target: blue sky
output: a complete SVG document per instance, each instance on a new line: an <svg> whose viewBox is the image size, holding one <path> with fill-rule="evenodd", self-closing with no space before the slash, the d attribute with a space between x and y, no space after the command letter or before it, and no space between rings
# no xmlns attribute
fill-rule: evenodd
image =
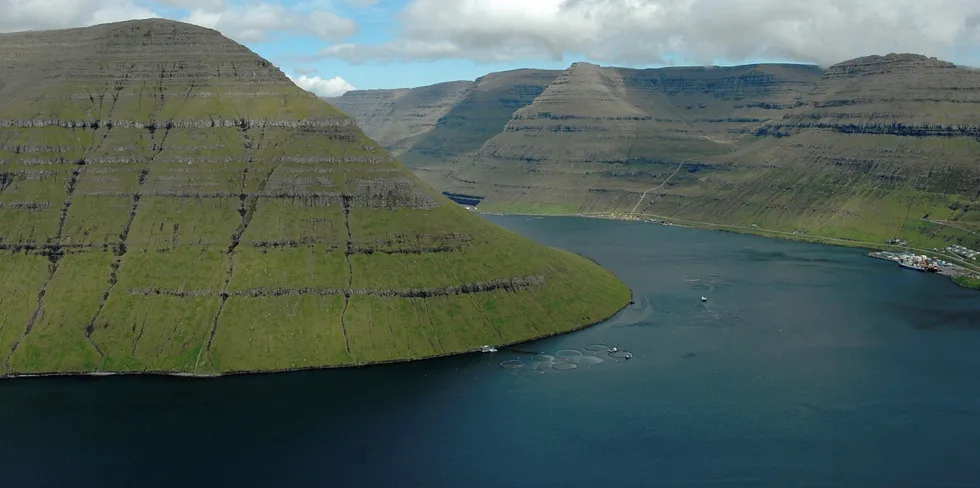
<svg viewBox="0 0 980 488"><path fill-rule="evenodd" d="M525 67L563 69L576 60L630 67L655 67L674 64L734 64L782 61L828 65L863 55L909 52L935 56L961 64L980 66L980 0L120 0L0 0L0 31L75 27L136 18L163 17L215 28L273 62L304 88L329 97L350 89L411 87L455 80L471 80L491 72Z"/></svg>

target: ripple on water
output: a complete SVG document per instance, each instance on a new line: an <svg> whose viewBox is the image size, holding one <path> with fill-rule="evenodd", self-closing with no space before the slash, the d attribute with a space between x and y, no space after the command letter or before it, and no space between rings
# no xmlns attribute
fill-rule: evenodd
<svg viewBox="0 0 980 488"><path fill-rule="evenodd" d="M518 376L528 377L539 376L545 374L545 370L534 368L521 368L517 373Z"/></svg>
<svg viewBox="0 0 980 488"><path fill-rule="evenodd" d="M544 354L539 354L532 357L532 360L542 362L554 361L555 357L550 355Z"/></svg>
<svg viewBox="0 0 980 488"><path fill-rule="evenodd" d="M583 356L577 360L578 363L585 364L598 364L604 362L604 360L598 357L592 356Z"/></svg>
<svg viewBox="0 0 980 488"><path fill-rule="evenodd" d="M506 369L514 369L523 368L525 365L524 361L518 360L505 360L500 363L500 366Z"/></svg>
<svg viewBox="0 0 980 488"><path fill-rule="evenodd" d="M583 347L587 351L593 352L608 351L610 347L603 344L594 344Z"/></svg>
<svg viewBox="0 0 980 488"><path fill-rule="evenodd" d="M582 356L581 352L577 350L565 349L567 350L560 350L555 353L555 356L559 358L570 358L575 357Z"/></svg>

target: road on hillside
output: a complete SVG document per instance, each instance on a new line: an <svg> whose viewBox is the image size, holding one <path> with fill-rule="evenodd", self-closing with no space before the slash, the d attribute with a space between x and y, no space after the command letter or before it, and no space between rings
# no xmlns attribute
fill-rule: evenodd
<svg viewBox="0 0 980 488"><path fill-rule="evenodd" d="M940 221L925 219L920 219L920 220L928 222L935 224L949 227L957 229L980 237L980 233L958 226L959 225L950 224L945 221Z"/></svg>
<svg viewBox="0 0 980 488"><path fill-rule="evenodd" d="M636 210L640 204L649 192L662 188L681 168L688 161L693 158L689 158L680 162L678 166L673 173L666 178L661 184L657 186L644 191L640 198L632 210L631 209L630 215L633 215Z"/></svg>

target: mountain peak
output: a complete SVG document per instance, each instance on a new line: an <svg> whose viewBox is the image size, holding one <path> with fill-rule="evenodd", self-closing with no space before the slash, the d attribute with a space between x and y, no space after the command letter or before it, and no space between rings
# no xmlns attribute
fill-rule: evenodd
<svg viewBox="0 0 980 488"><path fill-rule="evenodd" d="M904 73L924 69L955 69L956 67L953 63L947 62L934 57L928 57L923 55L908 53L891 53L886 55L873 55L856 58L830 66L825 73L825 77L834 78Z"/></svg>
<svg viewBox="0 0 980 488"><path fill-rule="evenodd" d="M0 33L0 39L6 41L20 37L29 38L38 36L68 40L75 37L79 37L83 39L131 37L161 35L188 34L206 34L223 37L219 32L213 29L194 24L161 18L146 18L91 25L93 26L64 29L42 30L31 30L6 33Z"/></svg>

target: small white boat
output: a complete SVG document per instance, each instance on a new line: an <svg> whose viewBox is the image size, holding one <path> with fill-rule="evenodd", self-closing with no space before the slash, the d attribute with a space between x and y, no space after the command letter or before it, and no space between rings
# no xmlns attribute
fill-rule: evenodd
<svg viewBox="0 0 980 488"><path fill-rule="evenodd" d="M702 296L701 299L702 302L706 302L707 300L708 299L704 296Z"/></svg>
<svg viewBox="0 0 980 488"><path fill-rule="evenodd" d="M497 352L497 350L495 347L488 345L484 345L479 348L480 352L487 353Z"/></svg>

